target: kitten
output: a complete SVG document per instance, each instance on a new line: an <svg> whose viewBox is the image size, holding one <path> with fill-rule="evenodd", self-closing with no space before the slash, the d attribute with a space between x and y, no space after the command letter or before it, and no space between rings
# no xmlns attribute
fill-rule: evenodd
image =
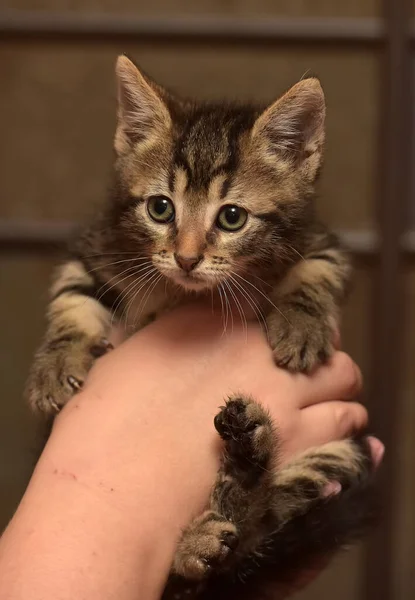
<svg viewBox="0 0 415 600"><path fill-rule="evenodd" d="M315 184L322 160L324 138L325 100L319 81L313 78L303 80L268 107L219 103L202 104L177 98L142 74L124 55L117 61L118 117L115 139L114 185L107 206L75 244L73 259L60 268L52 286L46 335L35 357L27 389L31 407L53 416L80 388L93 362L112 347L107 340L113 317L137 330L159 312L183 301L189 291L199 294L216 292L223 304L243 298L263 322L276 363L292 371L309 372L332 355L332 331L350 274L350 266L335 237L317 221L314 210ZM214 421L226 447L208 509L183 532L164 597L251 597L269 591L271 581L280 584L318 555L330 552L360 533L367 521L366 497L373 471L367 441L363 438L331 443L303 454L281 469L277 464L277 435L267 413L251 398L231 397Z"/></svg>

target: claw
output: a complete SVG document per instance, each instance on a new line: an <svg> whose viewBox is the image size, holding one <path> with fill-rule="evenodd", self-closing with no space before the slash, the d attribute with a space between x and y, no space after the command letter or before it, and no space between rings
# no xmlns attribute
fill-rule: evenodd
<svg viewBox="0 0 415 600"><path fill-rule="evenodd" d="M206 571L210 571L212 568L212 566L209 560L205 557L201 557L199 560L202 562Z"/></svg>
<svg viewBox="0 0 415 600"><path fill-rule="evenodd" d="M115 349L112 343L107 340L109 339L103 338L102 343L107 350L108 351Z"/></svg>
<svg viewBox="0 0 415 600"><path fill-rule="evenodd" d="M98 358L106 354L106 353L114 348L113 344L110 342L105 338L103 338L99 344L94 345L90 348L90 352L91 354L94 358Z"/></svg>
<svg viewBox="0 0 415 600"><path fill-rule="evenodd" d="M238 546L239 540L238 538L233 532L229 531L225 531L222 533L221 540L222 544L226 545L226 546L232 550L236 548Z"/></svg>
<svg viewBox="0 0 415 600"><path fill-rule="evenodd" d="M214 425L217 431L223 438L224 439L230 439L231 435L227 432L223 422L222 410L221 412L217 414L214 418Z"/></svg>
<svg viewBox="0 0 415 600"><path fill-rule="evenodd" d="M67 381L70 386L76 391L82 390L81 389L83 385L83 382L72 376L71 375L67 377Z"/></svg>
<svg viewBox="0 0 415 600"><path fill-rule="evenodd" d="M51 406L57 413L60 412L60 408L59 406L49 394L46 398L48 402Z"/></svg>

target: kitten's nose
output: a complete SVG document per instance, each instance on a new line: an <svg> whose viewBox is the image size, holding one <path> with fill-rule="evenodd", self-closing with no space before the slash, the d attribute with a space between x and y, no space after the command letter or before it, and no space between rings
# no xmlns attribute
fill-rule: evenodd
<svg viewBox="0 0 415 600"><path fill-rule="evenodd" d="M197 256L199 257L191 256L182 256L175 253L174 256L175 260L179 267L185 271L185 272L189 272L193 270L202 260L203 256Z"/></svg>

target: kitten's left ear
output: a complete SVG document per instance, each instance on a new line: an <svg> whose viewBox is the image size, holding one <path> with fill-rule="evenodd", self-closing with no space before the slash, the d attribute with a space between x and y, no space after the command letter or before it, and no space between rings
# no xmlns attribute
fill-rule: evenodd
<svg viewBox="0 0 415 600"><path fill-rule="evenodd" d="M168 109L161 96L161 89L142 74L136 66L126 56L122 55L117 59L116 71L118 90L118 119L114 145L117 153L122 154L128 151L135 144L149 140L153 135L164 135L171 125L171 120Z"/></svg>
<svg viewBox="0 0 415 600"><path fill-rule="evenodd" d="M294 86L284 95L265 110L256 121L253 128L253 137L265 143L266 154L277 154L286 158L290 158L299 163L314 156L314 162L320 163L324 139L325 105L325 100L323 91L319 81L315 78L310 78L301 81Z"/></svg>

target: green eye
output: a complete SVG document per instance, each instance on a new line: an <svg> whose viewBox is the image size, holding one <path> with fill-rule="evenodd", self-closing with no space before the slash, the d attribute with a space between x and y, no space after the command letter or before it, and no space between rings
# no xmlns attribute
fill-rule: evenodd
<svg viewBox="0 0 415 600"><path fill-rule="evenodd" d="M153 220L159 223L169 223L173 221L175 217L175 213L174 206L171 200L164 196L151 196L147 202L147 209L148 213Z"/></svg>
<svg viewBox="0 0 415 600"><path fill-rule="evenodd" d="M218 215L216 223L218 227L226 231L236 231L241 229L245 224L248 218L248 214L246 210L240 207L232 205L225 205L221 210Z"/></svg>

